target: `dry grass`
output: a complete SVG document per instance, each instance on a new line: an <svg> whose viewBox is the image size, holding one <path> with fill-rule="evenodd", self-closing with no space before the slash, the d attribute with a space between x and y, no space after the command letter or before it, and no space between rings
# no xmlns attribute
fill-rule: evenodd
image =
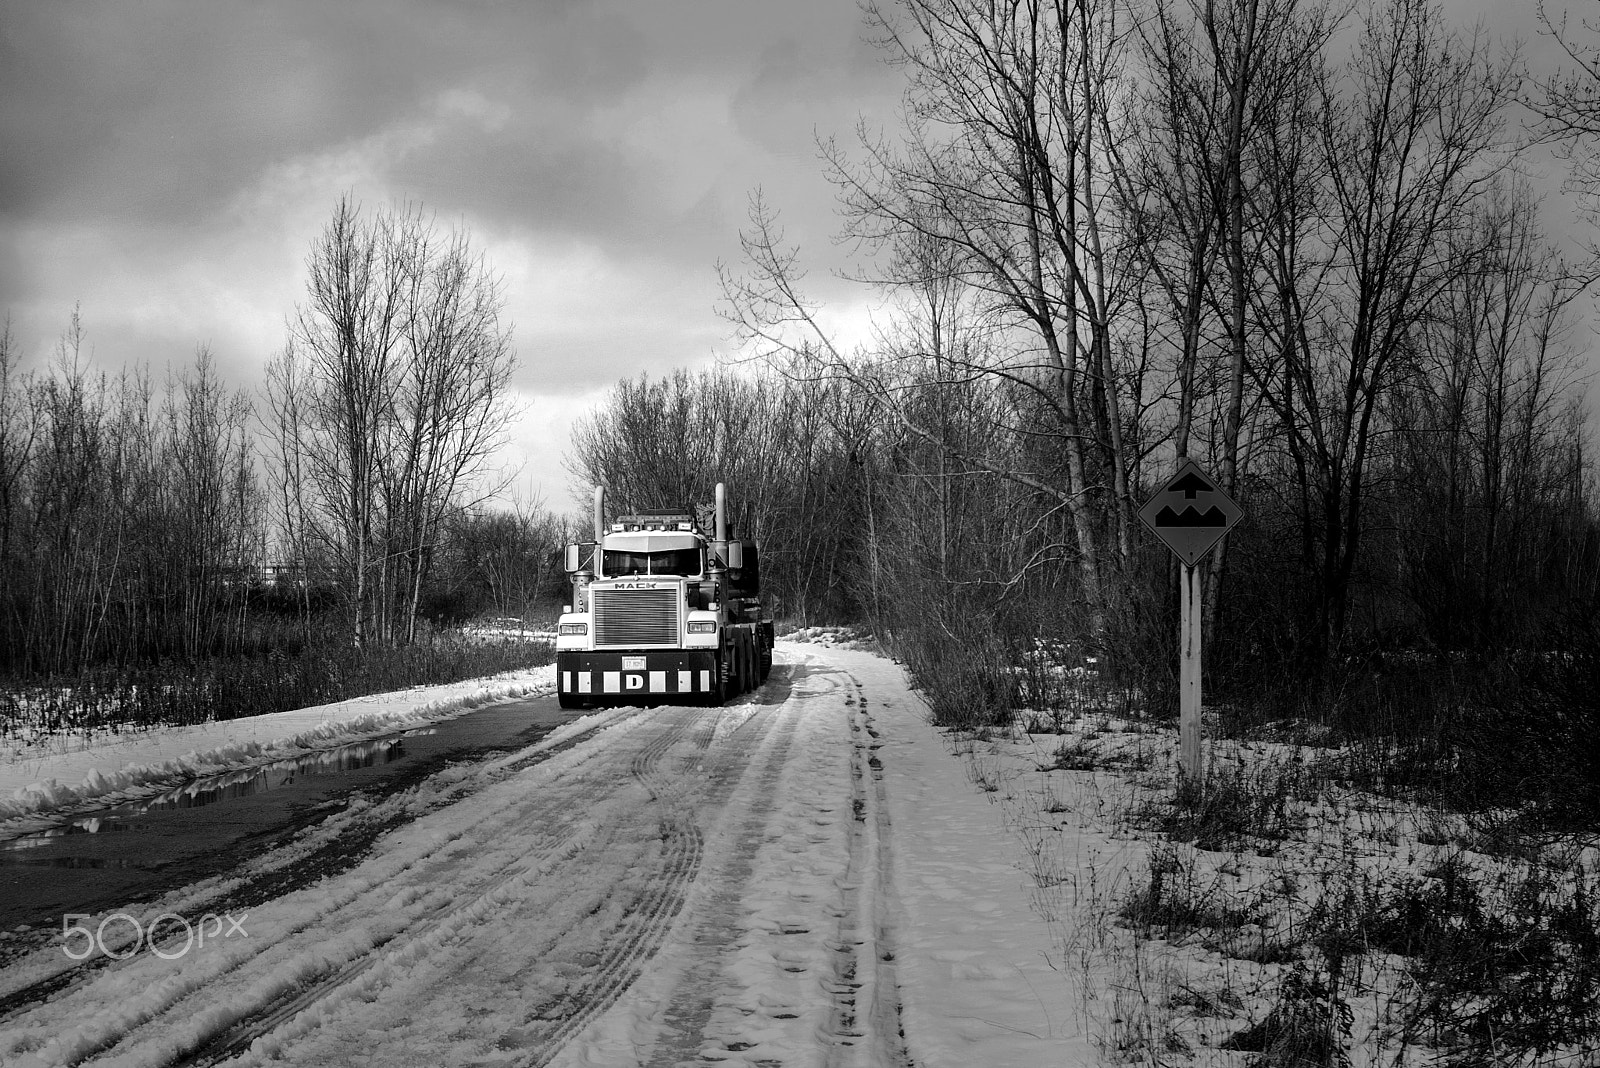
<svg viewBox="0 0 1600 1068"><path fill-rule="evenodd" d="M414 686L452 682L551 663L554 647L547 641L497 641L450 636L410 646L357 650L332 644L294 656L270 655L92 670L71 678L34 681L0 690L0 738L23 738L197 723L307 707Z"/></svg>
<svg viewBox="0 0 1600 1068"><path fill-rule="evenodd" d="M1107 1063L1258 1066L1600 1064L1600 860L1582 835L1535 834L1488 809L1453 806L1417 772L1429 741L1400 758L1405 739L1336 745L1329 731L1276 726L1278 740L1211 740L1205 779L1181 786L1175 771L1175 730L1109 717L1101 709L1060 718L1061 734L1030 737L1013 722L949 734L975 785L1002 799L1009 824L1022 842L1036 909L1054 935L1056 962Z"/></svg>

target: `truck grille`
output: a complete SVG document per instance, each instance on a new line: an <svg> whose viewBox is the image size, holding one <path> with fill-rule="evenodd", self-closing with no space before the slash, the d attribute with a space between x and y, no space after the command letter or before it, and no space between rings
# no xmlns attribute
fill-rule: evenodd
<svg viewBox="0 0 1600 1068"><path fill-rule="evenodd" d="M676 585L639 590L592 589L595 630L595 648L629 648L649 646L675 646L679 645L678 590Z"/></svg>

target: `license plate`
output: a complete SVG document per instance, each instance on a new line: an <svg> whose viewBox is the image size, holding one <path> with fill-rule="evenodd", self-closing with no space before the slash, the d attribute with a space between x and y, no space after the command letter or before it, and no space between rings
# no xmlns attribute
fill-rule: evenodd
<svg viewBox="0 0 1600 1068"><path fill-rule="evenodd" d="M622 670L627 671L641 671L646 669L646 657L642 656L624 656L622 659Z"/></svg>

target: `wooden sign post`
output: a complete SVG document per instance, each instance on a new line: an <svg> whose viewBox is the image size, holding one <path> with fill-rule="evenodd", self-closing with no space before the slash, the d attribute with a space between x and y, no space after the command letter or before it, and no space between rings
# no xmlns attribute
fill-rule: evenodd
<svg viewBox="0 0 1600 1068"><path fill-rule="evenodd" d="M1202 627L1202 593L1200 569L1196 564L1183 563L1181 568L1179 711L1180 768L1197 783L1202 772L1201 679Z"/></svg>
<svg viewBox="0 0 1600 1068"><path fill-rule="evenodd" d="M1180 771L1194 782L1200 783L1203 769L1201 716L1202 588L1198 563L1243 516L1242 509L1190 459L1185 461L1173 478L1143 506L1138 515L1181 561L1179 708Z"/></svg>

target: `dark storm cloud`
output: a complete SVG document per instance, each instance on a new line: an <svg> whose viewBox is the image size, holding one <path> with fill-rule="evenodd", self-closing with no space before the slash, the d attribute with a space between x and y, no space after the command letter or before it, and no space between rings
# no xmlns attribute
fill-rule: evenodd
<svg viewBox="0 0 1600 1068"><path fill-rule="evenodd" d="M615 236L626 218L641 210L640 200L647 199L647 177L639 163L589 118L547 103L545 107L520 107L502 123L477 121L465 116L440 122L426 149L407 153L393 166L393 182L429 204L447 205L502 224L529 226L558 237L588 235L603 241Z"/></svg>
<svg viewBox="0 0 1600 1068"><path fill-rule="evenodd" d="M329 64L329 40L289 33L271 8L186 7L184 11L147 5L13 5L7 20L8 61L0 90L5 93L4 134L8 143L27 147L0 165L7 210L33 218L171 221L212 208L270 158L298 151L381 120L409 98L408 75L370 62L370 55L343 64Z"/></svg>
<svg viewBox="0 0 1600 1068"><path fill-rule="evenodd" d="M695 4L645 5L626 10L639 23L626 31L619 20L589 15L586 26L566 25L568 46L561 54L573 75L480 79L475 87L491 100L514 104L505 125L487 129L465 121L453 124L428 151L412 154L394 171L398 182L433 203L446 203L484 218L537 227L559 237L581 233L621 254L695 258L705 266L724 252L743 219L745 192L755 185L820 178L813 135L815 125L853 124L857 107L871 102L888 80L874 52L860 41L853 17L819 20L815 9L799 5L764 7L754 19L749 4L705 2ZM577 71L592 80L599 69L612 71L593 90L583 89ZM690 114L682 104L694 99L705 110Z"/></svg>
<svg viewBox="0 0 1600 1068"><path fill-rule="evenodd" d="M497 70L514 69L528 91L597 100L612 96L648 74L640 38L624 25L594 25L594 14L578 8L324 2L303 4L63 3L7 5L0 70L0 134L11 149L0 162L0 212L32 218L179 221L215 208L269 162L341 143L401 120L467 73L493 81Z"/></svg>
<svg viewBox="0 0 1600 1068"><path fill-rule="evenodd" d="M854 121L855 104L888 103L887 91L895 87L885 75L883 56L859 36L835 43L844 47L823 51L813 42L803 43L792 36L767 42L760 50L752 70L732 98L732 111L740 135L784 157L803 149L810 160L816 158L815 138L797 145L792 131L815 128L817 136L837 135L847 145L851 143L852 129L829 128L818 116ZM881 123L890 117L883 108L875 117Z"/></svg>

